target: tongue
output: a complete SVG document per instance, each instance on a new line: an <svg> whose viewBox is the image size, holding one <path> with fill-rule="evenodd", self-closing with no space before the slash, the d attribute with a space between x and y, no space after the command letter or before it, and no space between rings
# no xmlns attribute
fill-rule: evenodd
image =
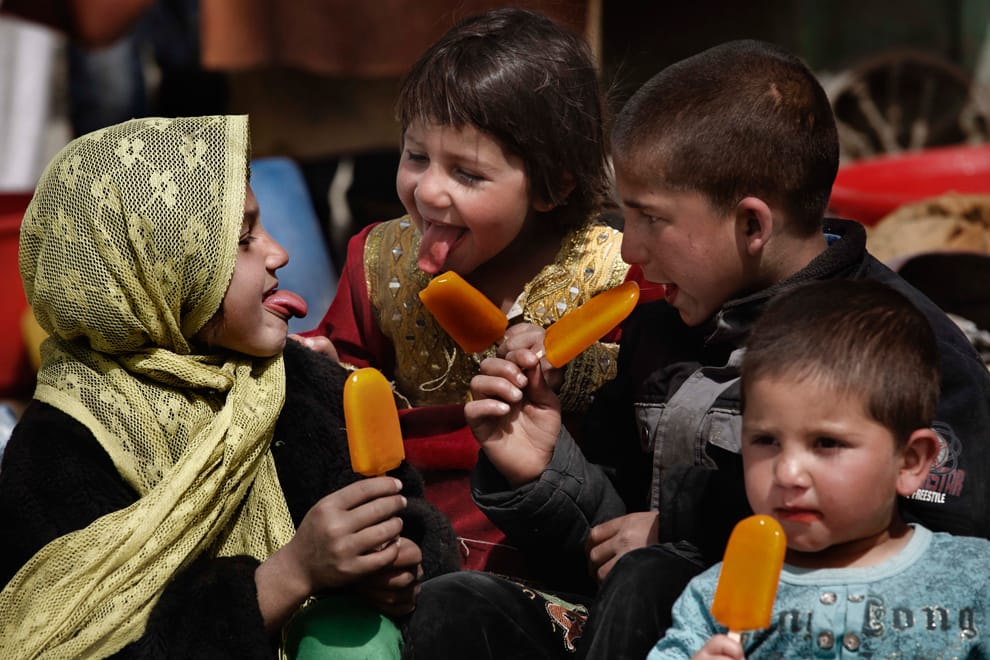
<svg viewBox="0 0 990 660"><path fill-rule="evenodd" d="M437 274L442 270L452 247L465 231L462 227L429 223L423 233L421 238L418 259L418 265L421 270L429 274Z"/></svg>
<svg viewBox="0 0 990 660"><path fill-rule="evenodd" d="M288 290L277 290L265 299L264 306L282 317L287 319L291 317L302 317L306 316L308 310L306 302L298 295Z"/></svg>

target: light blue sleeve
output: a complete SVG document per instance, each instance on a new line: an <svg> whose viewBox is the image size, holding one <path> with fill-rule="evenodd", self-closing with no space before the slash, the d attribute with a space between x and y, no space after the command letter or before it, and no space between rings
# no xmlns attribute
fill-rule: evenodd
<svg viewBox="0 0 990 660"><path fill-rule="evenodd" d="M646 660L661 660L688 659L700 650L710 637L725 630L712 619L709 609L718 575L719 565L716 565L692 580L675 603L672 610L672 625L651 651Z"/></svg>

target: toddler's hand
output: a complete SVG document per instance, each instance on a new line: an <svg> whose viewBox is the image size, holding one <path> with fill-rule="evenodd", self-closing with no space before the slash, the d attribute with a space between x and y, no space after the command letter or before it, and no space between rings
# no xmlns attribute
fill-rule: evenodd
<svg viewBox="0 0 990 660"><path fill-rule="evenodd" d="M715 635L708 640L699 652L692 656L692 660L712 660L721 659L744 660L744 653L743 648L740 642L726 635Z"/></svg>

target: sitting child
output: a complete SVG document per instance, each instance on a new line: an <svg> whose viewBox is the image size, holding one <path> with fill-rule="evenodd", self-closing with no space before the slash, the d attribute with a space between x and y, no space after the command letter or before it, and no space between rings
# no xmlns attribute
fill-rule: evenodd
<svg viewBox="0 0 990 660"><path fill-rule="evenodd" d="M34 397L12 433L0 476L0 657L275 658L279 645L291 657L323 647L336 658L399 657L400 627L414 608L421 579L457 568L456 546L448 522L423 499L423 482L407 463L385 476L364 479L350 470L341 391L349 373L337 363L286 339L288 318L306 313L298 295L279 288L277 273L289 255L263 228L257 202L248 182L249 136L246 116L135 119L75 139L47 167L21 224L20 269L28 301L48 337L43 344Z"/></svg>
<svg viewBox="0 0 990 660"><path fill-rule="evenodd" d="M620 256L621 233L603 220L602 207L609 189L602 98L590 49L580 37L540 14L508 7L467 18L445 34L420 57L403 82L397 104L403 140L395 187L409 215L369 226L350 241L336 297L318 328L306 334L308 344L354 366L376 366L392 380L411 406L401 411L408 458L427 477L429 498L454 521L469 568L491 568L487 555L502 536L471 501L467 478L479 449L465 422L463 407L483 355L464 352L439 325L417 297L435 275L454 270L491 300L515 324L525 321L543 328L599 292L622 283L629 269ZM615 373L616 344L603 340L569 363L558 385L565 413L575 418L586 409L593 391ZM522 571L511 551L497 568L500 572Z"/></svg>
<svg viewBox="0 0 990 660"><path fill-rule="evenodd" d="M754 511L777 519L787 535L787 551L770 627L734 639L709 614L721 563L692 580L673 608L673 626L651 652L648 659L687 658L832 657L845 651L864 657L985 657L990 650L985 631L990 603L990 541L935 532L902 516L898 503L922 487L939 452L939 442L932 428L939 389L938 354L929 322L903 295L873 280L815 282L792 290L773 300L753 330L740 370L744 403L742 457L747 498Z"/></svg>

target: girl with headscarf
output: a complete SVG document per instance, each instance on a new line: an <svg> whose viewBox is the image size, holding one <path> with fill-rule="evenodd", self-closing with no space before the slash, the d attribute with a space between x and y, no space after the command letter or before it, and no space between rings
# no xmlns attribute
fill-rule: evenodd
<svg viewBox="0 0 990 660"><path fill-rule="evenodd" d="M40 325L47 331L34 398L11 437L0 470L0 657L274 657L278 648L294 656L328 632L313 622L343 622L351 639L336 641L356 653L399 651L398 623L412 610L420 579L455 569L458 557L447 521L422 498L422 481L405 463L387 476L363 479L350 470L340 394L348 372L332 361L286 339L288 317L305 314L305 303L294 293L279 290L275 271L287 262L286 252L264 231L248 181L249 143L246 116L133 120L75 139L55 157L43 175L22 223L19 261L25 292Z"/></svg>

